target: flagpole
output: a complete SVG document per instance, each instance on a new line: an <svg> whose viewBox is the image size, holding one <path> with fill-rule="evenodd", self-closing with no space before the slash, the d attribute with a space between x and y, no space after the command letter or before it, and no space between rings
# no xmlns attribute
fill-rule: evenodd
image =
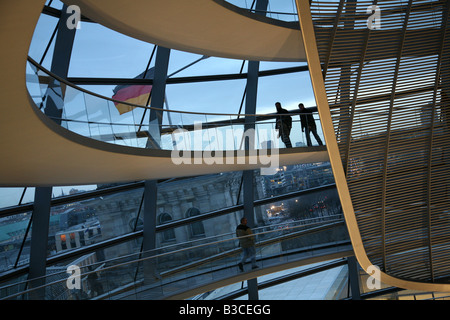
<svg viewBox="0 0 450 320"><path fill-rule="evenodd" d="M205 55L203 56L197 60L176 71L171 74L166 77L169 78L178 73L199 62L199 61L209 58L209 56L205 56Z"/></svg>

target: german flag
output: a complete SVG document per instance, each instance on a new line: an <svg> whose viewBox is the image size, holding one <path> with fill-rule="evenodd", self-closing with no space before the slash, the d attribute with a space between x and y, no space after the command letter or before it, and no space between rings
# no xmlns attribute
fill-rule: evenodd
<svg viewBox="0 0 450 320"><path fill-rule="evenodd" d="M152 89L152 85L118 85L113 89L114 95L111 97L115 100L122 101L139 105L146 105L148 101ZM134 109L134 107L129 105L118 102L113 102L121 115L130 111ZM154 75L154 68L151 68L134 78L137 79L153 79Z"/></svg>

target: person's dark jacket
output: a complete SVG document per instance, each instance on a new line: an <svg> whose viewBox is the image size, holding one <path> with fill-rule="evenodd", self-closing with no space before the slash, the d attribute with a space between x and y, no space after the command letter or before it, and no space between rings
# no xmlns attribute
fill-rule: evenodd
<svg viewBox="0 0 450 320"><path fill-rule="evenodd" d="M300 115L301 124L302 130L305 128L311 128L309 129L316 128L316 124L314 118L312 114L313 112L317 112L317 108L315 107L311 107L313 108L305 108L302 112L302 110L299 111Z"/></svg>
<svg viewBox="0 0 450 320"><path fill-rule="evenodd" d="M254 246L255 244L253 233L250 227L246 226L247 225L240 224L236 229L236 235L239 239L241 248L246 248Z"/></svg>
<svg viewBox="0 0 450 320"><path fill-rule="evenodd" d="M285 115L281 116L281 115L277 117L277 120L275 129L280 129L281 125L282 124L286 125L288 129L292 128L292 117L290 116ZM290 114L288 113L290 112L285 109L281 108L276 112L279 114Z"/></svg>

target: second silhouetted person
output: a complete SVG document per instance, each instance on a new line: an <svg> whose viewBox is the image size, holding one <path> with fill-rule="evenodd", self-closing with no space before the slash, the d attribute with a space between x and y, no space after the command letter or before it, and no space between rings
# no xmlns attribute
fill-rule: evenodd
<svg viewBox="0 0 450 320"><path fill-rule="evenodd" d="M313 112L317 112L317 107L311 108L305 108L303 104L301 102L298 106L300 110L300 116L302 132L305 132L307 143L308 146L312 146L310 135L311 132L314 136L319 146L323 145L322 141L320 137L317 133L317 129L316 124L314 118L312 114Z"/></svg>

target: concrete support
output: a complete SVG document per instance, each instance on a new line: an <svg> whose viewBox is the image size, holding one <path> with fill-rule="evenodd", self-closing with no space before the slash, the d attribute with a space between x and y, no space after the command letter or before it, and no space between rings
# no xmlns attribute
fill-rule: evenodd
<svg viewBox="0 0 450 320"><path fill-rule="evenodd" d="M152 91L151 107L161 109L161 111L152 109L150 112L150 128L153 127L156 134L152 136L159 146L160 140L160 127L163 117L163 109L165 94L165 90L168 66L170 53L170 49L162 47L158 47L156 55L155 68ZM143 251L153 250L156 246L156 237L155 230L156 226L157 194L157 181L146 181L144 189L144 230ZM149 141L147 145L148 148L153 148Z"/></svg>
<svg viewBox="0 0 450 320"><path fill-rule="evenodd" d="M144 282L148 284L152 283L159 278L157 267L157 260L148 257L153 256L156 245L157 203L157 180L145 181L144 192L144 201L143 210L144 214L143 243L143 257L149 258L144 261ZM155 67L152 91L152 97L150 106L161 110L152 109L150 112L149 123L149 130L150 136L147 142L147 148L160 148L161 138L161 126L163 118L163 111L165 95L165 91L168 67L170 53L170 49L162 47L158 47L156 55Z"/></svg>
<svg viewBox="0 0 450 320"><path fill-rule="evenodd" d="M258 78L259 62L249 60L247 84L247 89L245 113L248 114L256 114L256 109L257 92ZM254 208L253 204L254 200L253 170L247 170L243 172L244 217L246 217L250 227L255 227L255 221ZM259 300L257 278L247 280L248 290L248 296L249 300ZM245 131L250 130L254 134L255 125L254 121L255 117L245 116ZM247 152L251 152L256 148L254 147L255 141L255 137L252 133L245 142L245 149Z"/></svg>
<svg viewBox="0 0 450 320"><path fill-rule="evenodd" d="M154 76L153 80L152 95L150 107L160 109L158 110L153 109L150 111L149 128L150 137L147 143L147 148L160 149L161 137L161 126L163 119L163 113L165 97L165 92L167 75L170 53L170 49L162 47L158 47L156 55Z"/></svg>
<svg viewBox="0 0 450 320"><path fill-rule="evenodd" d="M256 114L257 93L258 83L259 61L249 61L248 66L247 78L245 114ZM244 217L246 217L250 227L255 227L255 218L253 202L254 202L254 187L253 182L254 178L254 174L253 170L248 170L243 172ZM248 296L249 300L259 300L257 278L247 280L248 290ZM253 133L256 133L255 121L255 117L251 116L245 116L245 130L252 130ZM258 0L256 4L256 10L257 14L265 15L265 11L267 10L268 0ZM245 149L248 153L255 149L255 135L248 135L249 139L245 141Z"/></svg>

